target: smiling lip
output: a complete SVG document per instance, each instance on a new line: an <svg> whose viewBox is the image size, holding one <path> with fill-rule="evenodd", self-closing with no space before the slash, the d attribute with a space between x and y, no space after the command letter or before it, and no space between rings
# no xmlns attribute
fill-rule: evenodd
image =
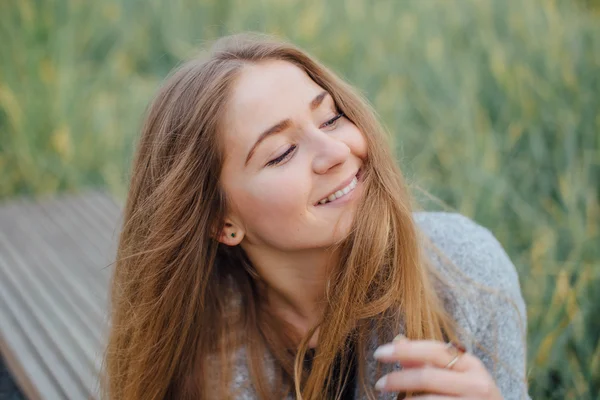
<svg viewBox="0 0 600 400"><path fill-rule="evenodd" d="M332 191L325 197L322 198L324 199L337 192L345 188L356 178L360 171L359 169L358 171L354 173L354 174L344 181L337 187ZM317 206L326 204L330 203L329 202L322 204L318 202L314 205Z"/></svg>

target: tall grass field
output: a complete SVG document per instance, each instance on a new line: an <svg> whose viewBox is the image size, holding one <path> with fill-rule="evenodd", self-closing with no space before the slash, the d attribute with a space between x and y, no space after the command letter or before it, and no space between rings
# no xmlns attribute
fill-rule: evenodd
<svg viewBox="0 0 600 400"><path fill-rule="evenodd" d="M5 0L0 2L0 198L75 190L91 186L104 186L117 196L125 195L131 154L146 105L169 70L219 35L251 29L283 36L308 50L361 90L373 104L393 138L399 162L426 208L437 207L431 196L492 230L517 266L528 309L528 372L531 396L536 399L596 399L600 392L600 14L599 1L485 0L103 0Z"/></svg>

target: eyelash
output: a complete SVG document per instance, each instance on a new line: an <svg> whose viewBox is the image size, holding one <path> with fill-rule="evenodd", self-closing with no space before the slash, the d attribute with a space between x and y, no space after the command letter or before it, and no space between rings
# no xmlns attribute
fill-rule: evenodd
<svg viewBox="0 0 600 400"><path fill-rule="evenodd" d="M280 156L272 160L267 163L267 166L277 165L278 164L286 158L289 154L295 150L297 146L296 145L292 145L289 149Z"/></svg>
<svg viewBox="0 0 600 400"><path fill-rule="evenodd" d="M297 146L296 145L292 145L289 149L280 156L270 161L265 165L267 166L271 166L276 165L282 162L290 154L295 150ZM331 119L327 121L322 125L325 127L329 127L334 126L339 119L346 115L342 112L340 112L340 113Z"/></svg>
<svg viewBox="0 0 600 400"><path fill-rule="evenodd" d="M329 126L333 126L339 119L345 115L343 112L340 112L339 114L334 117L323 124L324 125Z"/></svg>

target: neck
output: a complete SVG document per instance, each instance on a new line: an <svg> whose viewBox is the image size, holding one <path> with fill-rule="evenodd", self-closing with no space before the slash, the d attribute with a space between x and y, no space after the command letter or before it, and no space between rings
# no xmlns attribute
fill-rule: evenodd
<svg viewBox="0 0 600 400"><path fill-rule="evenodd" d="M246 245L244 249L249 258L265 285L267 307L276 315L292 325L302 337L320 321L325 306L324 301L328 276L330 270L340 255L329 249L314 249L298 252L283 252ZM309 345L315 347L318 335L318 331L313 337Z"/></svg>

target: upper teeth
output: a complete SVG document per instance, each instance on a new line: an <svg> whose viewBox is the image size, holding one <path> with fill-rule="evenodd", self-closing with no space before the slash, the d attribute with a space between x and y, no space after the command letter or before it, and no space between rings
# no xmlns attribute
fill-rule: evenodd
<svg viewBox="0 0 600 400"><path fill-rule="evenodd" d="M327 197L319 201L320 204L324 204L327 202L333 201L347 194L353 190L357 185L358 181L356 177L354 177L350 184L342 189L337 191L333 193Z"/></svg>

